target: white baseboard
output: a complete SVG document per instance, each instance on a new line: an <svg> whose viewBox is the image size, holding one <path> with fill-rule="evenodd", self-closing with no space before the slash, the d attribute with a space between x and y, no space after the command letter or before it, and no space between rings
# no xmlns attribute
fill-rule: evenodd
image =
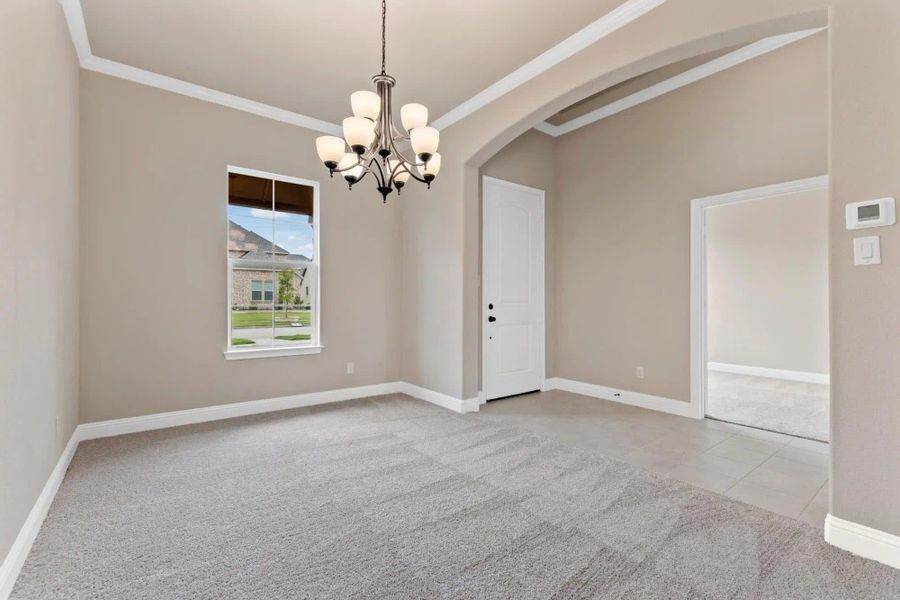
<svg viewBox="0 0 900 600"><path fill-rule="evenodd" d="M603 399L668 413L684 417L695 418L702 418L691 403L663 397L617 389L605 386L556 377L548 379L545 383L545 389L557 389L569 392Z"/></svg>
<svg viewBox="0 0 900 600"><path fill-rule="evenodd" d="M6 600L12 591L14 584L36 538L74 454L79 441L77 428L73 433L68 442L43 488L0 567L0 600Z"/></svg>
<svg viewBox="0 0 900 600"><path fill-rule="evenodd" d="M736 374L747 375L792 381L830 385L830 378L829 374L787 370L736 364L713 362L709 362L707 366L708 370Z"/></svg>
<svg viewBox="0 0 900 600"><path fill-rule="evenodd" d="M862 557L880 562L900 570L900 536L891 534L833 516L828 514L825 520L824 537L828 543Z"/></svg>
<svg viewBox="0 0 900 600"><path fill-rule="evenodd" d="M459 413L477 412L481 404L480 398L478 396L468 399L462 399L438 392L409 383L401 381L399 391L415 398L426 401Z"/></svg>
<svg viewBox="0 0 900 600"><path fill-rule="evenodd" d="M303 407L400 392L401 382L386 383L308 393L276 398L241 402L119 419L82 424L78 426L80 440L86 440L205 422Z"/></svg>
<svg viewBox="0 0 900 600"><path fill-rule="evenodd" d="M238 417L349 400L394 393L404 393L415 398L429 402L460 413L478 411L479 398L460 399L425 388L404 382L390 382L386 383L301 394L276 398L241 402L119 419L82 424L78 426L79 440L86 440Z"/></svg>

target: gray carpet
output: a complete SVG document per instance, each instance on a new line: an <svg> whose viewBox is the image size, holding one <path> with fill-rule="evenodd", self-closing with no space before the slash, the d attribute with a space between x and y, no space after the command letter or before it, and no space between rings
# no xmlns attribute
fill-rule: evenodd
<svg viewBox="0 0 900 600"><path fill-rule="evenodd" d="M825 442L829 441L829 401L830 387L826 384L815 384L720 372L709 370L708 378L707 416L730 422Z"/></svg>
<svg viewBox="0 0 900 600"><path fill-rule="evenodd" d="M826 545L815 528L644 470L472 415L462 416L400 395L84 442L78 450L14 590L13 599L148 599L421 598L812 599L898 598L899 572Z"/></svg>

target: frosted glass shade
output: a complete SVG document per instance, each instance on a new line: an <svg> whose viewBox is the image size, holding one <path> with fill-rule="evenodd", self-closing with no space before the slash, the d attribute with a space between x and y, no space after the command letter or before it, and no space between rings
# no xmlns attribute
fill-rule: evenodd
<svg viewBox="0 0 900 600"><path fill-rule="evenodd" d="M326 166L330 169L336 168L344 155L345 145L344 140L335 136L321 136L316 138L316 148L319 157Z"/></svg>
<svg viewBox="0 0 900 600"><path fill-rule="evenodd" d="M370 119L373 121L377 120L381 107L381 99L376 93L366 90L354 92L351 96L351 106L353 114L357 117L362 117Z"/></svg>
<svg viewBox="0 0 900 600"><path fill-rule="evenodd" d="M424 105L415 103L406 104L401 107L401 121L403 126L406 131L410 131L415 128L427 126L428 110Z"/></svg>
<svg viewBox="0 0 900 600"><path fill-rule="evenodd" d="M347 176L344 178L352 177L352 181L357 181L363 176L364 172L364 168L362 164L359 164L351 169L347 172Z"/></svg>
<svg viewBox="0 0 900 600"><path fill-rule="evenodd" d="M439 132L435 127L415 127L410 133L410 139L411 145L415 153L424 161L428 161L432 154L436 153L439 142Z"/></svg>
<svg viewBox="0 0 900 600"><path fill-rule="evenodd" d="M339 163L338 167L342 172L343 177L352 183L356 181L363 175L363 165L360 163L359 156L354 153L344 153L342 158Z"/></svg>
<svg viewBox="0 0 900 600"><path fill-rule="evenodd" d="M418 168L419 172L425 180L430 182L436 177L440 170L441 166L441 155L438 153L434 153L428 161L426 165L420 166Z"/></svg>
<svg viewBox="0 0 900 600"><path fill-rule="evenodd" d="M374 141L375 137L375 126L374 122L364 117L358 117L354 116L343 119L343 129L344 137L352 150L358 154L363 154L371 145Z"/></svg>
<svg viewBox="0 0 900 600"><path fill-rule="evenodd" d="M400 161L392 159L388 162L392 173L394 173L393 180L397 185L401 187L408 181L410 174L407 170L402 167L398 168Z"/></svg>

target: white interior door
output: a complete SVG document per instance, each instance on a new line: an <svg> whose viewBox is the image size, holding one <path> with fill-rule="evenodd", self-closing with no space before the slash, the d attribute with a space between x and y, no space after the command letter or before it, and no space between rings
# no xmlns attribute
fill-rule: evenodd
<svg viewBox="0 0 900 600"><path fill-rule="evenodd" d="M484 176L483 183L483 303L482 307L483 337L483 391L487 400L539 390L544 379L544 195L543 191Z"/></svg>

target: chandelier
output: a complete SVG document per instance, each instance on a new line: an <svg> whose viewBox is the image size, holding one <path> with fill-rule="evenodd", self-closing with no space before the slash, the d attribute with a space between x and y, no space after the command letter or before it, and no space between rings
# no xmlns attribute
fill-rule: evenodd
<svg viewBox="0 0 900 600"><path fill-rule="evenodd" d="M382 72L371 78L377 92L366 90L353 92L350 99L353 116L343 120L343 139L335 136L321 136L316 139L316 151L332 177L335 172L342 173L350 188L371 173L384 202L395 188L398 194L411 177L429 186L440 170L441 156L437 151L440 131L427 125L428 110L424 105L412 103L401 106L400 114L403 130L398 129L393 121L391 93L396 80L385 71L386 40L386 0L382 0ZM409 143L413 157L409 158L399 147L400 143Z"/></svg>

